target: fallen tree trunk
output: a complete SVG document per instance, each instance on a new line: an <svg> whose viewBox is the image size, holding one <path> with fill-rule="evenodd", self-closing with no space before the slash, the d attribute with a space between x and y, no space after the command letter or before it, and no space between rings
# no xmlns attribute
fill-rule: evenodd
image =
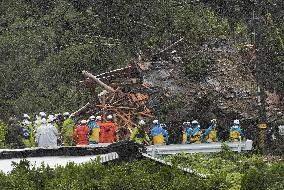
<svg viewBox="0 0 284 190"><path fill-rule="evenodd" d="M93 75L90 73L86 71L82 71L82 73L86 78L90 78L91 79L101 86L106 90L109 92L114 93L115 91L113 88L107 85L101 81Z"/></svg>
<svg viewBox="0 0 284 190"><path fill-rule="evenodd" d="M89 109L90 104L91 105L88 101L88 103L78 110L72 113L70 116L71 117L78 115L88 109Z"/></svg>

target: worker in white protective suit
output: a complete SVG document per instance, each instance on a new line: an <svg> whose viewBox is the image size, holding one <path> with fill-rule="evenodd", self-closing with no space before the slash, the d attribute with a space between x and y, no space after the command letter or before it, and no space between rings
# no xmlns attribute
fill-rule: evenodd
<svg viewBox="0 0 284 190"><path fill-rule="evenodd" d="M43 148L51 147L55 147L57 146L57 142L58 132L56 128L53 123L50 119L48 125L47 122L45 118L44 117L41 121L41 125L36 130L36 142L38 145L38 147L45 147Z"/></svg>

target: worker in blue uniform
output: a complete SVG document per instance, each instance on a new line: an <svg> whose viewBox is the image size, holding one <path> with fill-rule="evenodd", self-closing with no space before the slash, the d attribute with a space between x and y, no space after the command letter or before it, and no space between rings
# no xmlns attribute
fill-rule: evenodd
<svg viewBox="0 0 284 190"><path fill-rule="evenodd" d="M202 135L201 131L200 126L197 120L193 120L195 121L192 121L192 126L191 139L190 137L191 143L201 143L201 135Z"/></svg>
<svg viewBox="0 0 284 190"><path fill-rule="evenodd" d="M191 122L187 121L188 122L184 122L183 125L184 130L185 130L183 135L183 139L182 143L184 144L192 142L191 141L192 130L193 130L191 126Z"/></svg>
<svg viewBox="0 0 284 190"><path fill-rule="evenodd" d="M154 120L153 123L154 125L151 131L150 136L152 137L152 141L154 145L160 145L165 144L166 139L167 141L168 136L167 131L161 127L161 126L158 120Z"/></svg>
<svg viewBox="0 0 284 190"><path fill-rule="evenodd" d="M209 124L209 127L203 132L205 133L203 133L201 138L203 142L207 142L208 143L217 141L217 134L216 129L217 121L216 119L212 119Z"/></svg>
<svg viewBox="0 0 284 190"><path fill-rule="evenodd" d="M236 119L235 121L234 119L233 125L230 129L230 140L235 141L237 141L243 137L244 137L243 131L242 130L240 126L240 121Z"/></svg>

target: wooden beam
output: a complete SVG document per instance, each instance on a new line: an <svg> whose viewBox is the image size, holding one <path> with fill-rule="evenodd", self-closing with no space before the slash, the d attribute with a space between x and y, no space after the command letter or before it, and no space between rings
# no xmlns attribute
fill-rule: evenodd
<svg viewBox="0 0 284 190"><path fill-rule="evenodd" d="M110 108L119 109L125 109L132 110L136 110L137 108L126 107L122 106L116 107L117 106L104 105L106 106L102 105L95 105L98 107Z"/></svg>
<svg viewBox="0 0 284 190"><path fill-rule="evenodd" d="M89 101L88 103L78 110L74 112L70 115L70 117L75 116L79 114L89 108L90 104Z"/></svg>
<svg viewBox="0 0 284 190"><path fill-rule="evenodd" d="M86 71L82 71L82 74L86 77L91 79L101 86L106 90L109 92L113 92L112 93L116 91L111 87L107 85L101 81L96 77L90 73Z"/></svg>

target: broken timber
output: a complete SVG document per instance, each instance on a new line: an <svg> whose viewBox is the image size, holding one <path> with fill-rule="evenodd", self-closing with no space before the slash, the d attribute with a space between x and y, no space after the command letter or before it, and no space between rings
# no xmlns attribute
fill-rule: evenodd
<svg viewBox="0 0 284 190"><path fill-rule="evenodd" d="M85 79L82 83L86 87L90 89L92 96L90 97L93 101L90 100L84 107L73 113L73 115L82 113L87 111L93 113L100 113L100 115L105 116L108 114L113 114L116 122L119 127L126 127L130 132L135 126L139 119L143 119L147 121L147 118L152 118L151 111L146 105L150 97L147 93L151 88L147 85L147 89L143 83L143 81L141 63L137 64L132 64L126 67L119 69L114 70L96 75L94 75L87 71L81 71ZM100 87L104 90L99 93L97 91L97 87Z"/></svg>

